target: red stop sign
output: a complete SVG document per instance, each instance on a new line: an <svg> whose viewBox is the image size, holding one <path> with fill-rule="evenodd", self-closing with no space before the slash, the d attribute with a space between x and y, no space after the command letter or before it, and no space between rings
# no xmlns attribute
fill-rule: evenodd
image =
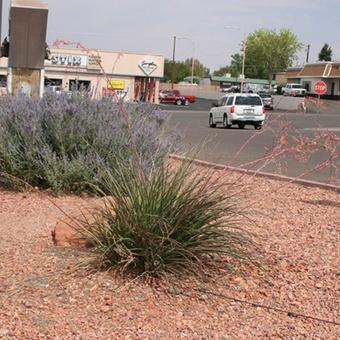
<svg viewBox="0 0 340 340"><path fill-rule="evenodd" d="M327 91L327 87L326 83L322 81L319 81L315 83L314 88L314 92L317 94L322 95L326 93Z"/></svg>

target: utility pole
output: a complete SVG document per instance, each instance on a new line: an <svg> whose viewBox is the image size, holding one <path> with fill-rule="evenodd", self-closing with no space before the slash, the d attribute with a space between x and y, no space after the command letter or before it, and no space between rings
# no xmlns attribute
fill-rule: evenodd
<svg viewBox="0 0 340 340"><path fill-rule="evenodd" d="M173 43L173 52L172 67L172 71L171 84L171 88L174 89L174 85L176 73L175 59L176 45L176 36L174 36Z"/></svg>
<svg viewBox="0 0 340 340"><path fill-rule="evenodd" d="M194 76L195 59L195 46L193 42L193 51L192 58L191 77L191 84L193 84Z"/></svg>
<svg viewBox="0 0 340 340"><path fill-rule="evenodd" d="M0 0L0 46L2 41L1 37L1 33L2 21L2 0Z"/></svg>
<svg viewBox="0 0 340 340"><path fill-rule="evenodd" d="M246 55L247 39L248 37L246 33L245 36L243 44L243 55L242 66L241 83L240 93L243 93L243 88L245 77L245 61Z"/></svg>
<svg viewBox="0 0 340 340"><path fill-rule="evenodd" d="M309 45L308 43L307 48L306 62L308 65L309 60L310 48L310 43Z"/></svg>

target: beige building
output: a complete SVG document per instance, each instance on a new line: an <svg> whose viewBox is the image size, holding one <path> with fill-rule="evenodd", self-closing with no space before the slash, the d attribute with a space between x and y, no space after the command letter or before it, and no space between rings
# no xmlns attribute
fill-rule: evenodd
<svg viewBox="0 0 340 340"><path fill-rule="evenodd" d="M160 80L163 76L164 72L164 57L160 55L151 55L121 52L99 51L87 51L83 49L69 48L51 49L51 60L45 61L45 86L53 87L53 89L61 87L64 91L71 91L75 89L84 88L90 90L94 97L98 98L104 95L115 95L126 100L143 100L151 102L158 102L158 96ZM5 85L7 78L7 58L1 58L0 63L0 79L2 86L2 91L5 91Z"/></svg>

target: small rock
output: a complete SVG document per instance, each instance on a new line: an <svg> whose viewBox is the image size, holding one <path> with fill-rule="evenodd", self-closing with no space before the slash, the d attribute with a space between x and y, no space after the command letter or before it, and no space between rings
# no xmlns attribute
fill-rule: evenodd
<svg viewBox="0 0 340 340"><path fill-rule="evenodd" d="M24 301L23 304L26 308L32 308L32 304L29 302L28 301Z"/></svg>
<svg viewBox="0 0 340 340"><path fill-rule="evenodd" d="M204 294L202 295L201 296L200 294L199 299L204 301L207 300L208 300L208 296Z"/></svg>
<svg viewBox="0 0 340 340"><path fill-rule="evenodd" d="M323 288L323 287L322 283L319 282L315 284L315 287L319 289Z"/></svg>
<svg viewBox="0 0 340 340"><path fill-rule="evenodd" d="M108 306L102 306L100 310L104 313L107 313L112 309Z"/></svg>
<svg viewBox="0 0 340 340"><path fill-rule="evenodd" d="M217 309L219 313L225 313L225 307L223 306L219 306Z"/></svg>
<svg viewBox="0 0 340 340"><path fill-rule="evenodd" d="M104 304L108 306L111 305L112 305L112 298L109 296L105 296L104 299Z"/></svg>
<svg viewBox="0 0 340 340"><path fill-rule="evenodd" d="M182 294L182 290L174 286L172 287L170 287L169 290L168 290L171 295L180 295Z"/></svg>
<svg viewBox="0 0 340 340"><path fill-rule="evenodd" d="M98 285L97 284L95 285L94 286L90 288L90 292L92 292L98 289Z"/></svg>
<svg viewBox="0 0 340 340"><path fill-rule="evenodd" d="M8 335L9 335L9 330L5 329L0 329L0 338L4 337Z"/></svg>

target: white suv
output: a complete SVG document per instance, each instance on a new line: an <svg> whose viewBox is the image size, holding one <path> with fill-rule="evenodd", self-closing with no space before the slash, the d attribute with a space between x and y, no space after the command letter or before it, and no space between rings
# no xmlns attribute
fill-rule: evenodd
<svg viewBox="0 0 340 340"><path fill-rule="evenodd" d="M231 128L232 125L237 125L241 130L247 125L253 125L257 129L261 129L265 118L265 109L261 97L256 94L239 94L231 94L224 96L210 109L209 116L209 127L216 127L216 124L221 124L225 128Z"/></svg>

